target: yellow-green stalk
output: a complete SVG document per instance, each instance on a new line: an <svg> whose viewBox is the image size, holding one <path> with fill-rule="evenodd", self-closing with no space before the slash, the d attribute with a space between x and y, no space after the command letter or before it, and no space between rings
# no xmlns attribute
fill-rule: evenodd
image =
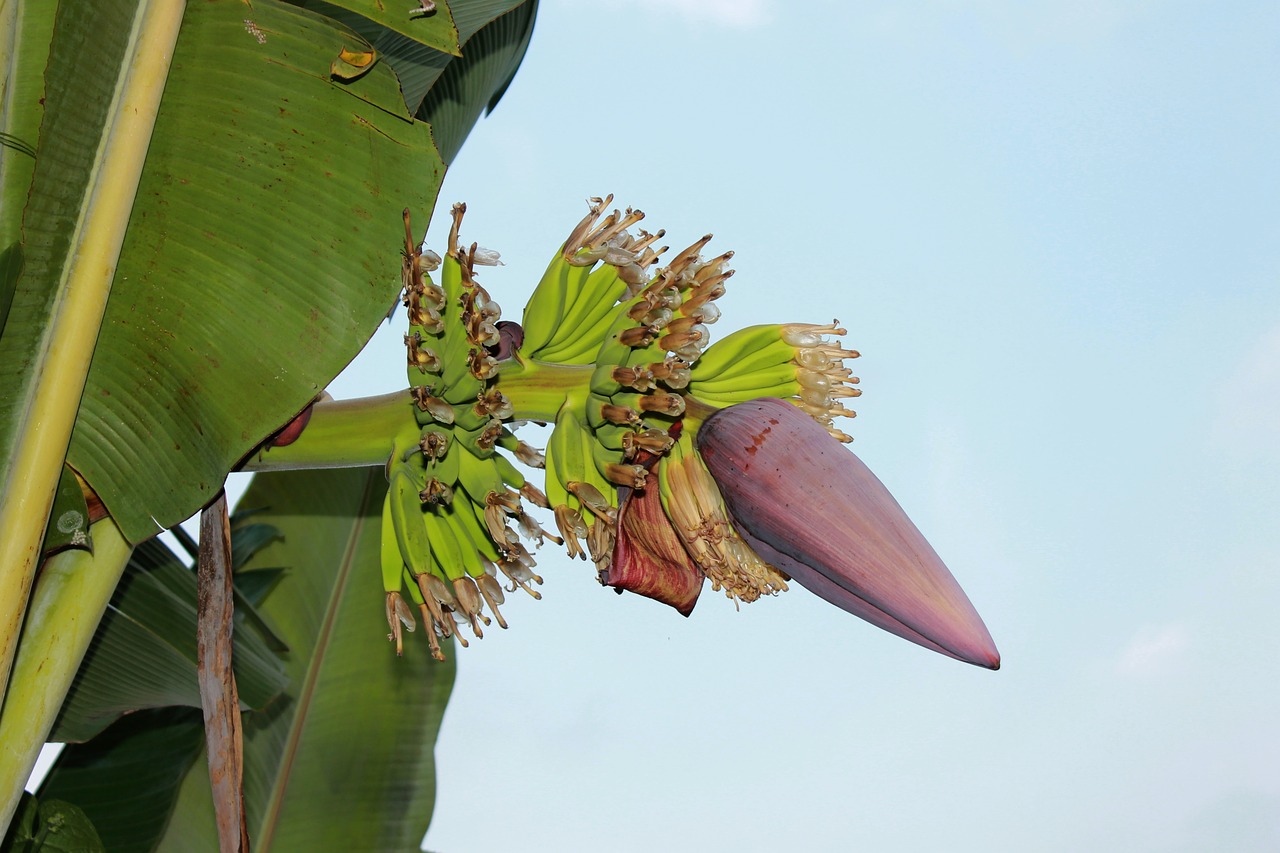
<svg viewBox="0 0 1280 853"><path fill-rule="evenodd" d="M145 0L138 8L131 37L82 208L71 238L47 330L31 366L32 378L26 398L17 405L16 438L4 482L0 484L0 685L6 685L49 513L71 435L93 350L84 344L97 338L184 12L186 0Z"/></svg>
<svg viewBox="0 0 1280 853"><path fill-rule="evenodd" d="M45 563L33 592L14 664L11 684L0 719L0 835L9 823L27 781L119 579L133 550L111 519L103 519L90 527L95 550L69 549L56 554Z"/></svg>

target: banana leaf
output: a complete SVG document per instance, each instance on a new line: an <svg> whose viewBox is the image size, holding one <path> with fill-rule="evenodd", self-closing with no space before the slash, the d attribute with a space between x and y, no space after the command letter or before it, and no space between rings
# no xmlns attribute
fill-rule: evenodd
<svg viewBox="0 0 1280 853"><path fill-rule="evenodd" d="M135 550L62 707L50 739L62 742L87 742L120 717L142 709L172 706L200 707L196 645L197 595L195 574L156 539L145 542ZM235 668L242 709L261 708L283 691L288 680L275 647L281 644L269 632L261 630L251 600L241 596L234 630ZM251 524L233 530L233 543L238 543L241 561L271 540L264 531L269 525Z"/></svg>
<svg viewBox="0 0 1280 853"><path fill-rule="evenodd" d="M91 822L81 809L68 802L52 798L39 799L28 793L24 793L13 822L0 845L0 853L103 853L106 849Z"/></svg>
<svg viewBox="0 0 1280 853"><path fill-rule="evenodd" d="M22 213L35 165L36 146L44 113L45 69L52 40L55 4L22 4L8 2L0 5L0 31L9 35L4 56L0 58L0 330L4 329L18 279L24 265L24 253L21 242Z"/></svg>
<svg viewBox="0 0 1280 853"><path fill-rule="evenodd" d="M409 206L422 226L444 172L419 102L406 104L402 79L415 70L389 50L360 72L334 76L343 55L367 53L374 46L360 33L406 39L433 58L413 87L423 100L445 70L483 82L456 88L435 129L458 145L486 107L492 110L524 52L532 26L536 0L455 0L445 6L462 47L494 25L517 47L493 70L492 50L477 42L474 62L459 59L438 17L433 36L415 41L398 28L348 24L275 0L206 0L187 7L141 175L118 262L104 258L112 289L99 334L74 339L80 352L94 352L81 399L78 381L59 393L78 414L67 460L94 487L131 542L140 542L203 506L238 459L303 407L368 339L399 287L400 209ZM44 376L41 362L68 350L50 347L62 277L78 252L77 229L94 187L121 182L94 157L116 131L111 111L140 17L174 0L108 0L86 16L77 2L0 1L0 38L9 48L0 68L0 478L10 484L15 441L28 429L25 407ZM367 820L382 823L381 801L412 816L396 840L425 832L435 788L430 754L440 716L425 717L425 760L419 739L402 796L378 796L366 804ZM279 565L257 567L245 587L272 597L283 583ZM261 822L271 836L289 837L289 819L278 797ZM437 707L441 711L452 679L451 664L434 670ZM337 7L383 13L377 0L340 0ZM381 621L381 601L359 621ZM270 631L260 631L273 649L286 645ZM295 510L304 515L308 493L301 492ZM185 776L184 797L200 772ZM512 37L513 8L522 26ZM352 507L347 522L365 510Z"/></svg>
<svg viewBox="0 0 1280 853"><path fill-rule="evenodd" d="M250 10L237 0L189 5L134 210L84 395L67 459L97 492L129 539L141 539L183 520L212 497L237 459L300 410L340 370L376 327L398 289L403 210L430 211L442 172L427 126L409 118L393 71L380 63L349 84L330 79L329 68L342 49L368 50L364 39L328 19L287 4L258 0Z"/></svg>
<svg viewBox="0 0 1280 853"><path fill-rule="evenodd" d="M263 710L244 716L245 794L250 838L256 851L343 851L356 849L415 850L429 825L435 792L434 744L455 674L452 650L444 664L431 659L425 641L407 643L400 659L387 639L383 592L380 583L380 517L386 482L380 469L306 471L257 476L242 505L268 508L255 517L280 529L283 539L264 547L241 572L247 575L279 565L286 569L258 610L290 647L285 666L291 682L283 697ZM180 851L217 848L206 764L200 758L181 781L172 818L156 849Z"/></svg>
<svg viewBox="0 0 1280 853"><path fill-rule="evenodd" d="M341 51L369 47L358 35L324 17L272 0L258 0L249 11L240 0L215 0L187 6L69 449L69 461L94 487L130 541L140 541L188 516L211 497L237 459L306 404L365 342L397 290L402 208L430 211L442 173L427 126L410 117L393 71L381 63L350 83L331 79L330 67ZM60 6L47 68L48 91L23 226L25 256L0 348L0 439L12 440L29 387L41 380L38 365L57 283L74 256L73 237L91 178L110 180L94 171L115 80L107 70L122 63L132 23L125 3L105 4L91 16L67 2ZM38 3L19 3L23 16Z"/></svg>
<svg viewBox="0 0 1280 853"><path fill-rule="evenodd" d="M435 792L434 744L454 679L453 654L444 664L430 659L425 642L407 644L401 659L387 641L379 570L381 505L386 483L378 470L337 470L258 475L242 505L270 507L253 515L279 532L236 573L236 587L266 590L256 611L288 645L284 667L289 681L284 693L262 709L245 713L245 793L251 839L256 850L414 849L428 828ZM172 706L127 715L87 743L68 746L40 790L41 796L69 800L84 809L111 851L217 849L199 710Z"/></svg>
<svg viewBox="0 0 1280 853"><path fill-rule="evenodd" d="M461 55L459 33L448 3L443 0L434 0L430 12L414 10L408 5L388 4L382 0L289 0L294 3L338 21L359 33L372 44L385 31L399 34L408 40L439 52L455 56Z"/></svg>
<svg viewBox="0 0 1280 853"><path fill-rule="evenodd" d="M116 853L145 853L153 849L172 813L178 786L200 754L204 738L201 710L193 708L175 707L143 710L120 719L89 743L68 745L39 789L39 796L78 804L96 829L106 850Z"/></svg>
<svg viewBox="0 0 1280 853"><path fill-rule="evenodd" d="M461 147L469 130L484 112L491 111L505 92L524 56L531 38L538 4L534 0L518 6L488 22L467 42L463 57L450 63L427 93L416 113L417 117L430 123L435 129L435 140L444 162L451 163ZM463 19L459 12L460 31Z"/></svg>
<svg viewBox="0 0 1280 853"><path fill-rule="evenodd" d="M344 82L329 73L340 52L374 49L358 32L330 18L277 0L259 0L247 13L241 0L212 0L187 7L68 452L68 461L93 487L130 541L139 542L187 517L211 498L236 461L305 406L366 342L399 288L400 211L408 207L424 222L444 173L426 122L412 116L391 63L375 61L369 72ZM105 133L113 82L100 72L123 62L131 21L126 2L86 17L63 3L55 39L35 9L49 4L9 2L3 14L20 11L16 57L37 57L6 71L20 86L6 98L26 123L7 120L1 190L6 201L0 279L13 303L0 344L0 445L7 452L22 425L22 406L41 375L36 362L52 315L57 284L72 256L74 229L95 171L94 152ZM434 101L430 111L452 155L486 106L491 109L524 53L536 3L457 1L431 18L442 23L452 7L461 41L477 38L472 61L409 39L433 57L431 75L414 83L416 108L443 71L450 70L449 112ZM409 38L368 18L360 29L383 37ZM47 44L47 75L31 74ZM24 208L25 243L12 212ZM43 112L38 109L44 78L50 81ZM43 115L44 131L32 130L32 115ZM450 38L425 39L448 49Z"/></svg>
<svg viewBox="0 0 1280 853"><path fill-rule="evenodd" d="M343 0L334 3L321 0L292 0L305 7L330 16L361 34L396 72L409 110L432 125L441 155L446 163L451 162L482 111L492 111L521 62L531 36L537 5L536 0L456 0L447 7L437 1L433 21L447 15L455 23L455 50L414 35L414 26L405 26L402 16L368 11L371 0ZM457 113L446 115L440 107L446 100ZM433 94L442 83L446 91Z"/></svg>

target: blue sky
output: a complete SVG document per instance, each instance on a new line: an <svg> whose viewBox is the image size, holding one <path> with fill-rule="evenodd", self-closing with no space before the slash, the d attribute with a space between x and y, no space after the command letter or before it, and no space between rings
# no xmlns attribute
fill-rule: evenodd
<svg viewBox="0 0 1280 853"><path fill-rule="evenodd" d="M513 599L504 610L511 627L459 651L459 678L439 742L439 801L426 846L440 853L591 850L648 851L1272 851L1280 848L1280 441L1280 8L1274 4L1114 0L784 3L779 0L544 0L528 58L496 112L477 127L447 178L440 202L468 201L464 238L501 250L507 266L483 273L486 286L513 318L589 196L612 192L668 230L673 247L714 231L712 249L738 252L717 335L754 322L842 320L862 355L854 448L898 498L968 591L1004 655L999 673L962 665L878 631L800 589L740 609L708 591L689 620L657 604L600 589L589 565L542 551L543 600ZM340 397L380 393L404 386L400 314L331 389ZM441 249L448 217L439 215L429 243Z"/></svg>
<svg viewBox="0 0 1280 853"><path fill-rule="evenodd" d="M600 589L589 565L542 551L543 600L515 599L503 610L512 626L460 651L458 685L439 741L440 795L426 846L441 853L497 851L1183 851L1280 849L1280 627L1280 442L1280 7L1266 2L809 2L761 0L544 0L528 58L495 114L477 127L447 178L441 202L468 201L463 237L502 251L507 266L484 272L485 284L513 318L589 196L614 192L620 204L641 207L678 247L712 230L712 249L738 252L717 335L754 322L842 320L862 354L854 449L885 482L948 563L989 625L1005 661L996 674L963 665L878 631L800 589L741 609L708 591L689 620L652 602ZM331 389L341 398L403 388L400 314ZM441 249L448 218L440 215L428 243Z"/></svg>
<svg viewBox="0 0 1280 853"><path fill-rule="evenodd" d="M545 0L527 61L495 114L478 126L447 178L441 202L468 201L464 237L501 250L507 266L484 274L486 285L513 318L588 196L612 192L681 242L714 231L712 248L738 251L718 335L751 322L842 320L863 355L854 448L891 489L960 579L1000 645L1005 668L993 674L937 656L876 630L799 589L741 609L709 592L688 621L653 603L599 589L588 566L543 552L544 601L516 600L504 610L513 626L461 652L458 685L440 740L440 799L426 846L442 853L521 850L1244 851L1280 849L1280 633L1275 614L1280 601L1280 285L1280 9L1271 3L1105 2L779 2L775 0ZM339 397L402 386L397 324L336 385ZM430 239L442 245L444 216Z"/></svg>

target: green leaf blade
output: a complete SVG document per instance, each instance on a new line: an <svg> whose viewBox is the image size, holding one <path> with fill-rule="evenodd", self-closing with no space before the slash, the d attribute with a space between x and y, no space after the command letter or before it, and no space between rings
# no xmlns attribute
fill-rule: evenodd
<svg viewBox="0 0 1280 853"><path fill-rule="evenodd" d="M140 711L117 722L100 737L86 744L68 745L40 789L40 797L55 797L79 805L96 828L106 849L116 853L146 853L153 849L169 819L177 793L176 786L188 772L203 748L202 712L193 708L169 708Z"/></svg>
<svg viewBox="0 0 1280 853"><path fill-rule="evenodd" d="M459 55L459 33L448 4L441 0L435 0L435 10L428 14L409 14L410 4L389 4L380 0L295 0L298 4L338 20L373 42L378 30L388 30L419 44L447 54Z"/></svg>
<svg viewBox="0 0 1280 853"><path fill-rule="evenodd" d="M532 35L537 5L536 0L529 0L484 23L465 44L463 57L449 64L426 96L416 115L431 124L435 131L435 140L444 162L452 162L473 126L487 110L491 110L507 87L524 56Z"/></svg>
<svg viewBox="0 0 1280 853"><path fill-rule="evenodd" d="M33 368L42 351L69 248L85 196L93 180L100 140L107 131L118 77L101 69L117 69L127 56L137 3L113 3L90 15L78 14L72 7L30 3L6 3L4 14L12 15L19 52L5 58L7 63L32 63L9 68L6 77L18 87L12 100L5 98L4 130L25 146L38 144L34 162L20 147L4 146L2 200L5 249L22 236L21 275L12 278L14 254L6 261L6 288L13 288L0 344L0 482L6 482L24 413L41 376ZM30 135L38 125L38 140ZM38 60L47 55L47 66Z"/></svg>
<svg viewBox="0 0 1280 853"><path fill-rule="evenodd" d="M254 3L250 28L239 0L189 5L68 457L94 488L131 541L138 541L189 516L221 487L224 473L259 441L303 408L366 342L399 288L402 208L430 211L442 172L427 125L396 117L405 111L393 73L379 64L350 87L328 80L328 63L354 35L319 16L270 0Z"/></svg>
<svg viewBox="0 0 1280 853"><path fill-rule="evenodd" d="M65 701L51 738L63 742L82 742L96 736L119 717L142 709L176 706L201 707L196 677L196 586L194 574L156 540L149 540L137 548ZM272 640L243 619L235 627L236 658L235 664L242 708L260 708L279 695L289 681L272 645Z"/></svg>
<svg viewBox="0 0 1280 853"><path fill-rule="evenodd" d="M242 505L271 508L254 516L280 529L284 539L265 546L244 569L245 574L285 565L286 570L263 602L259 612L290 647L287 666L291 684L284 698L245 718L245 788L250 836L256 850L416 849L428 826L435 795L434 744L456 671L451 648L445 664L431 659L424 639L410 633L401 659L388 641L379 569L381 505L386 483L380 470L311 470L257 476ZM198 762L183 784L175 815L158 850L182 850L213 839L205 765Z"/></svg>
<svg viewBox="0 0 1280 853"><path fill-rule="evenodd" d="M53 39L53 26L56 4L7 2L0 6L0 107L0 331L4 327L22 266L21 221L35 167L39 130L43 115L45 72Z"/></svg>
<svg viewBox="0 0 1280 853"><path fill-rule="evenodd" d="M21 217L34 168L40 125L44 114L45 74L53 41L56 4L6 2L0 9L0 149L0 248L20 239Z"/></svg>

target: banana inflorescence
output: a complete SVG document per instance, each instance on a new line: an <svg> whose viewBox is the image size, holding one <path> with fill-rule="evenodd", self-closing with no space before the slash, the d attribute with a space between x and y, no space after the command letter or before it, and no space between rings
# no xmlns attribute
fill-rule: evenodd
<svg viewBox="0 0 1280 853"><path fill-rule="evenodd" d="M698 426L713 409L764 396L792 399L844 441L849 439L830 424L835 416L852 415L838 400L859 394L843 359L858 356L826 338L846 334L839 326L760 325L735 333L711 347L708 327L721 316L715 301L725 293L732 251L706 259L701 256L712 236L704 237L648 273L664 250L651 248L661 234L627 232L644 218L639 210L604 212L611 199L593 199L589 211L551 262L525 312L526 339L517 357L526 361L582 364L591 370L588 384L564 396L547 452L547 492L571 554L585 553L576 540L583 537L603 583L610 583L620 500L632 491L658 486L664 511L699 572L733 599L747 601L786 589L785 578L755 555L733 528L716 485L692 445Z"/></svg>
<svg viewBox="0 0 1280 853"><path fill-rule="evenodd" d="M500 322L500 308L476 278L476 266L497 263L497 254L458 240L464 206L456 205L444 259L414 243L407 216L402 283L409 324L405 338L413 418L407 419L386 467L389 485L384 512L382 560L388 624L398 651L415 622L404 592L422 615L432 655L442 657L440 641L456 635L463 624L478 638L494 618L504 628L502 578L538 597L535 561L515 529L540 545L546 538L565 545L571 556L591 557L602 583L626 584L610 577L620 534L635 539L655 515L650 503L623 532L618 519L630 496L659 491L662 510L689 559L674 561L735 600L748 601L787 589L786 577L759 557L736 531L717 486L693 443L701 422L720 408L762 397L783 398L806 411L844 442L851 439L832 425L833 417L853 415L840 401L860 394L843 360L858 356L834 340L846 332L837 325L762 325L735 332L711 347L709 328L721 315L715 303L725 291L732 251L703 259L709 234L658 266L666 247L654 248L665 232L639 229L644 213L632 209L607 211L612 197L590 200L588 212L552 259L527 305L521 326ZM555 422L545 453L520 442L511 431L525 419ZM533 467L545 467L545 494L527 482L504 452ZM552 511L559 536L548 533L526 512L524 499Z"/></svg>
<svg viewBox="0 0 1280 853"><path fill-rule="evenodd" d="M501 577L537 598L535 561L511 523L535 541L551 538L527 512L523 500L546 504L545 498L498 449L507 448L531 463L537 456L525 450L509 429L514 407L496 384L503 340L499 306L476 279L476 266L498 264L497 253L458 242L464 206L455 204L446 257L423 251L413 239L407 210L402 284L409 325L405 338L413 418L397 436L387 465L388 489L383 515L382 562L390 636L400 652L403 629L414 630L414 620L402 594L406 590L422 616L433 657L444 658L439 641L454 636L467 645L457 628L465 623L477 638L493 620L507 627L498 606L505 601ZM429 276L440 269L439 285Z"/></svg>

